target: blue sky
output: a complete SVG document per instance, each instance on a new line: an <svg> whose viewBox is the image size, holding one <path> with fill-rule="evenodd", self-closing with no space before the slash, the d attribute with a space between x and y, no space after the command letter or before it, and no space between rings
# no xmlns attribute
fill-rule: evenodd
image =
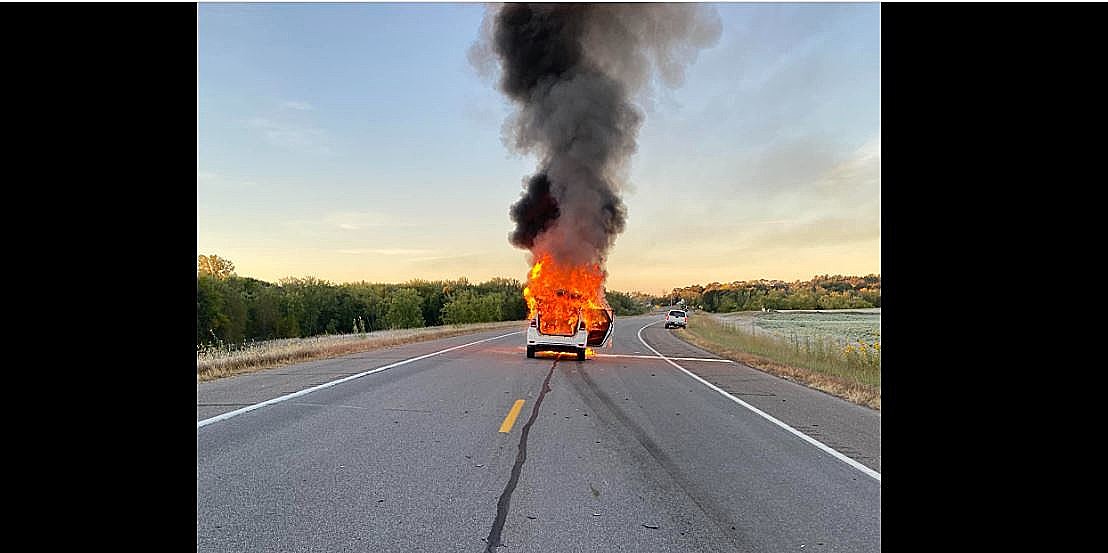
<svg viewBox="0 0 1108 553"><path fill-rule="evenodd" d="M508 244L508 207L518 198L522 179L535 171L535 160L511 153L501 140L501 123L512 112L509 102L469 64L466 53L477 39L485 6L473 4L203 4L198 6L198 117L197 252L231 258L239 274L268 280L309 275L333 281L401 282L414 278L483 280L496 276L526 279L527 253ZM650 98L639 98L645 117L631 167L627 228L610 252L608 288L658 292L678 286L761 278L806 279L818 273L880 273L880 152L879 5L873 4L715 4L723 22L722 37L687 69L683 86L673 90L655 87Z"/></svg>

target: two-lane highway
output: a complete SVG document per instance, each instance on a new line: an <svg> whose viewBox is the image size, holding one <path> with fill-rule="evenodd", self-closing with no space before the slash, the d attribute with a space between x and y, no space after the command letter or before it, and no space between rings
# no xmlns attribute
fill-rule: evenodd
<svg viewBox="0 0 1108 553"><path fill-rule="evenodd" d="M587 361L524 357L523 335L490 332L375 351L200 384L198 388L197 473L197 551L597 551L880 551L880 414L736 364L691 360L715 357L676 339L658 323L660 315L619 318L613 345ZM713 382L779 422L757 413L656 356L643 341L681 366ZM243 408L357 374L350 380L243 412ZM852 458L856 467L811 442ZM212 417L241 412L220 421Z"/></svg>

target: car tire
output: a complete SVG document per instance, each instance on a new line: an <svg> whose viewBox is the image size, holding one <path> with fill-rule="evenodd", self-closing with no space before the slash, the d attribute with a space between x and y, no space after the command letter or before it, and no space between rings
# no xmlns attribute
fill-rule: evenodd
<svg viewBox="0 0 1108 553"><path fill-rule="evenodd" d="M585 361L586 359L586 350L584 349L578 349L577 352L577 361Z"/></svg>
<svg viewBox="0 0 1108 553"><path fill-rule="evenodd" d="M529 358L534 358L535 356L535 347L533 346L527 346L526 353L526 357Z"/></svg>

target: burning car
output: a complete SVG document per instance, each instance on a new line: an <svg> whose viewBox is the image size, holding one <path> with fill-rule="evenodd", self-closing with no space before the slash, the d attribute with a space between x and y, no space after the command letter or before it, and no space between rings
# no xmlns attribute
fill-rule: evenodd
<svg viewBox="0 0 1108 553"><path fill-rule="evenodd" d="M599 265L568 266L557 263L549 256L541 256L530 270L528 286L524 290L530 317L526 344L527 358L533 358L538 351L549 351L575 353L579 361L586 360L588 349L609 345L614 329L614 313L604 298L602 283L605 275Z"/></svg>
<svg viewBox="0 0 1108 553"><path fill-rule="evenodd" d="M554 316L544 317L540 309L531 319L527 331L526 353L528 358L534 358L537 351L549 351L575 353L578 361L585 361L588 348L601 347L609 343L614 329L614 317L611 309L583 308L567 319Z"/></svg>

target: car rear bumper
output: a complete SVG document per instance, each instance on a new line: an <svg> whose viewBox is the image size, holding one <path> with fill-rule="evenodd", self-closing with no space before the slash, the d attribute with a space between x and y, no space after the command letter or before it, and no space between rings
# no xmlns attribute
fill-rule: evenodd
<svg viewBox="0 0 1108 553"><path fill-rule="evenodd" d="M578 346L562 344L545 344L539 343L537 344L529 344L528 347L533 347L535 351L563 352L570 353L576 353L585 349L585 346Z"/></svg>

